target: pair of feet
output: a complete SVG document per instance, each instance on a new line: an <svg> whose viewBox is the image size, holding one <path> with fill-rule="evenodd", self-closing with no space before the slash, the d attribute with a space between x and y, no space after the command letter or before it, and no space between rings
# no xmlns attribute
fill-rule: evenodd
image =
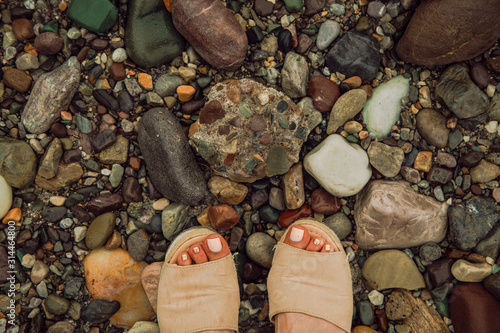
<svg viewBox="0 0 500 333"><path fill-rule="evenodd" d="M215 233L207 236L202 242L191 245L184 249L177 256L173 261L179 266L187 266L201 264L221 259L231 254L229 248L223 237ZM297 312L286 312L275 315L276 332L285 333L304 332L345 333L345 331L337 326L325 320L305 314ZM325 239L319 236L311 236L307 227L301 225L291 226L284 239L284 243L301 250L313 252L332 252L343 251L330 239ZM205 330L204 333L232 333L235 331L227 330Z"/></svg>

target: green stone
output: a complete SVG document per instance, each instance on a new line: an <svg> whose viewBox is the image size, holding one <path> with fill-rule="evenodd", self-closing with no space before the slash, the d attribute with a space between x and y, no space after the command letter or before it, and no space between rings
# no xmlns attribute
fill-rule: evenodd
<svg viewBox="0 0 500 333"><path fill-rule="evenodd" d="M49 32L58 33L58 20L52 20L42 27L41 32Z"/></svg>
<svg viewBox="0 0 500 333"><path fill-rule="evenodd" d="M347 140L348 141L353 143L357 143L358 141L358 140L354 135L350 135L346 138Z"/></svg>
<svg viewBox="0 0 500 333"><path fill-rule="evenodd" d="M446 300L442 302L435 302L436 309L441 316L444 317L450 317L449 311L449 307L446 301Z"/></svg>
<svg viewBox="0 0 500 333"><path fill-rule="evenodd" d="M450 182L449 182L443 186L443 192L446 194L455 192L454 191L454 187L452 183Z"/></svg>
<svg viewBox="0 0 500 333"><path fill-rule="evenodd" d="M259 209L259 217L264 221L270 223L277 223L280 215L279 211L268 205L265 206Z"/></svg>
<svg viewBox="0 0 500 333"><path fill-rule="evenodd" d="M242 104L239 110L240 114L247 118L251 117L253 114L252 110L250 108L247 104Z"/></svg>
<svg viewBox="0 0 500 333"><path fill-rule="evenodd" d="M495 263L492 267L492 272L493 274L497 274L500 270L500 266L496 265Z"/></svg>
<svg viewBox="0 0 500 333"><path fill-rule="evenodd" d="M35 178L37 163L37 159L30 145L23 141L9 138L0 138L0 173L12 187L18 188L22 188L32 183Z"/></svg>
<svg viewBox="0 0 500 333"><path fill-rule="evenodd" d="M215 152L211 143L206 141L200 141L198 148L198 151L201 156L205 159L207 159L214 155Z"/></svg>
<svg viewBox="0 0 500 333"><path fill-rule="evenodd" d="M184 39L173 26L171 14L166 9L162 0L133 0L129 7L125 36L125 43L127 52L129 56L136 64L146 67L154 67L169 63L176 57L182 54L184 47Z"/></svg>
<svg viewBox="0 0 500 333"><path fill-rule="evenodd" d="M357 307L359 312L359 317L362 324L366 326L370 326L373 322L374 320L374 316L373 311L371 305L369 301L362 301L357 303Z"/></svg>
<svg viewBox="0 0 500 333"><path fill-rule="evenodd" d="M116 22L118 15L118 10L109 0L73 0L69 6L67 13L69 18L88 30L100 33L103 33L110 29Z"/></svg>
<svg viewBox="0 0 500 333"><path fill-rule="evenodd" d="M100 170L99 164L94 160L93 159L89 159L85 164L87 169L88 169L95 172L99 172Z"/></svg>
<svg viewBox="0 0 500 333"><path fill-rule="evenodd" d="M284 0L285 6L288 12L292 13L295 12L299 12L302 8L302 0Z"/></svg>
<svg viewBox="0 0 500 333"><path fill-rule="evenodd" d="M281 28L281 24L278 24L274 23L269 25L266 31L269 33L274 31L275 30L279 28Z"/></svg>
<svg viewBox="0 0 500 333"><path fill-rule="evenodd" d="M202 77L197 79L197 82L201 89L203 89L207 87L210 83L212 80L212 78L210 77Z"/></svg>
<svg viewBox="0 0 500 333"><path fill-rule="evenodd" d="M10 107L9 109L11 114L19 113L19 112L23 107L22 103L14 102L10 105Z"/></svg>
<svg viewBox="0 0 500 333"><path fill-rule="evenodd" d="M300 127L295 131L294 136L305 141L307 137L307 128L303 127Z"/></svg>
<svg viewBox="0 0 500 333"><path fill-rule="evenodd" d="M258 164L259 163L253 159L251 160L246 164L245 168L247 172L247 173L251 174L255 168Z"/></svg>
<svg viewBox="0 0 500 333"><path fill-rule="evenodd" d="M58 241L54 246L53 251L57 253L58 252L63 251L63 247L60 241Z"/></svg>
<svg viewBox="0 0 500 333"><path fill-rule="evenodd" d="M279 124L283 129L287 129L288 127L288 122L285 118L281 118L280 120L279 118Z"/></svg>
<svg viewBox="0 0 500 333"><path fill-rule="evenodd" d="M266 172L268 177L271 177L275 175L280 175L286 173L289 169L287 162L286 151L284 147L280 146L274 146L269 150L266 162Z"/></svg>

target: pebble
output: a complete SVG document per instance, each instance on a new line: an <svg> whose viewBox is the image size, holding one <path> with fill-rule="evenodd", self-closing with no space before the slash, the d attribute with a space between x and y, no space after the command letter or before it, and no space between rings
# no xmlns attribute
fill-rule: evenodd
<svg viewBox="0 0 500 333"><path fill-rule="evenodd" d="M56 173L55 177L48 180L41 177L37 175L35 179L35 183L37 186L47 190L53 191L57 191L78 181L82 176L84 172L79 162L69 164L60 164Z"/></svg>
<svg viewBox="0 0 500 333"><path fill-rule="evenodd" d="M173 240L178 233L183 230L185 224L187 219L187 214L190 207L180 204L176 203L172 203L162 211L162 232L164 236L167 240Z"/></svg>
<svg viewBox="0 0 500 333"><path fill-rule="evenodd" d="M331 4L329 8L332 13L337 16L343 16L345 12L345 8L344 5L337 3Z"/></svg>
<svg viewBox="0 0 500 333"><path fill-rule="evenodd" d="M9 67L5 67L3 70L3 81L6 86L15 90L19 92L24 93L28 91L31 87L32 81L33 81L31 77L23 71L15 68Z"/></svg>
<svg viewBox="0 0 500 333"><path fill-rule="evenodd" d="M100 299L92 300L87 307L85 307L81 314L82 319L91 323L98 324L106 321L114 314L120 309L120 304L116 301L108 301Z"/></svg>
<svg viewBox="0 0 500 333"><path fill-rule="evenodd" d="M53 32L43 32L36 37L34 43L35 48L40 54L47 55L54 55L58 53L62 49L63 45L63 39L57 34Z"/></svg>
<svg viewBox="0 0 500 333"><path fill-rule="evenodd" d="M436 148L443 148L447 146L448 142L448 137L450 132L446 125L446 118L439 112L435 110L431 109L424 109L419 111L416 117L417 127L420 135L425 139L432 145L436 146Z"/></svg>
<svg viewBox="0 0 500 333"><path fill-rule="evenodd" d="M123 199L125 203L141 202L143 201L142 190L141 186L136 178L132 177L127 177L123 183L122 189L122 193Z"/></svg>
<svg viewBox="0 0 500 333"><path fill-rule="evenodd" d="M64 321L60 321L56 323L48 328L47 333L73 333L75 329L76 328L69 323L69 322Z"/></svg>
<svg viewBox="0 0 500 333"><path fill-rule="evenodd" d="M160 330L158 324L153 322L145 321L137 321L131 328L128 332L131 333L160 333Z"/></svg>
<svg viewBox="0 0 500 333"><path fill-rule="evenodd" d="M406 181L396 181L376 180L369 183L359 194L355 203L353 215L357 226L356 243L360 248L367 249L398 248L407 248L422 245L429 242L439 243L445 238L447 226L447 204L439 202L432 198L415 192ZM397 216L393 213L397 211ZM388 219L392 223L387 223Z"/></svg>
<svg viewBox="0 0 500 333"><path fill-rule="evenodd" d="M129 141L128 139L121 135L116 135L116 141L112 145L100 152L99 157L100 162L104 164L110 165L115 164L122 164L126 162L128 157L128 153Z"/></svg>
<svg viewBox="0 0 500 333"><path fill-rule="evenodd" d="M123 48L116 48L113 52L111 57L114 63L120 63L124 62L127 58L128 56L126 50Z"/></svg>
<svg viewBox="0 0 500 333"><path fill-rule="evenodd" d="M89 1L81 0L72 1L67 12L68 17L81 26L93 32L103 33L110 29L116 22L118 15L118 10L111 2L103 0L91 0Z"/></svg>
<svg viewBox="0 0 500 333"><path fill-rule="evenodd" d="M315 76L309 80L308 93L311 97L314 106L318 111L323 112L331 111L335 103L339 99L340 95L340 91L336 83L332 81L327 78L320 76Z"/></svg>
<svg viewBox="0 0 500 333"><path fill-rule="evenodd" d="M360 320L363 325L369 325L373 324L374 320L374 315L372 307L368 301L361 301L356 304Z"/></svg>
<svg viewBox="0 0 500 333"><path fill-rule="evenodd" d="M279 215L278 223L281 228L286 228L294 222L302 218L309 217L313 215L313 211L309 205L303 205L302 207L292 210L288 210ZM275 216L269 217L262 214L261 216L264 221L271 223L275 223ZM272 213L278 213L276 212L271 210ZM271 206L266 206L269 207Z"/></svg>
<svg viewBox="0 0 500 333"><path fill-rule="evenodd" d="M245 198L248 192L248 189L245 185L237 183L225 178L217 176L213 176L208 182L208 187L211 193L215 195L219 201L227 204L234 205L240 204Z"/></svg>
<svg viewBox="0 0 500 333"><path fill-rule="evenodd" d="M29 53L25 53L18 57L15 62L17 69L24 71L38 69L40 65L37 57Z"/></svg>
<svg viewBox="0 0 500 333"><path fill-rule="evenodd" d="M371 304L375 306L379 306L383 304L384 302L384 295L378 291L376 290L372 290L368 295L368 297L370 301Z"/></svg>
<svg viewBox="0 0 500 333"><path fill-rule="evenodd" d="M361 190L371 177L371 171L367 154L360 146L348 142L341 136L336 134L332 134L323 141L304 157L304 169L317 180L323 188L333 195L340 197L355 195ZM349 164L350 168L344 166Z"/></svg>
<svg viewBox="0 0 500 333"><path fill-rule="evenodd" d="M486 183L500 176L500 167L483 159L477 164L477 165L470 170L470 174L472 178L472 183Z"/></svg>
<svg viewBox="0 0 500 333"><path fill-rule="evenodd" d="M331 111L330 115L330 119L328 122L327 130L327 134L331 134L336 132L339 127L343 126L345 122L357 115L361 111L365 105L367 99L367 95L365 91L361 89L353 89L341 95L339 99L336 101L334 106Z"/></svg>
<svg viewBox="0 0 500 333"><path fill-rule="evenodd" d="M271 268L273 255L273 249L277 242L274 238L265 233L259 232L255 232L247 239L246 244L246 253L250 259L258 264L263 267L268 269Z"/></svg>
<svg viewBox="0 0 500 333"><path fill-rule="evenodd" d="M163 262L155 262L145 267L141 274L141 282L144 290L153 309L156 314L157 311L157 296L158 286L162 268L163 266Z"/></svg>
<svg viewBox="0 0 500 333"><path fill-rule="evenodd" d="M431 243L429 243L425 244L420 247L419 252L420 258L424 261L428 262L432 262L439 259L440 258L442 254L441 252L441 248L438 244L429 242Z"/></svg>
<svg viewBox="0 0 500 333"><path fill-rule="evenodd" d="M127 248L130 255L134 260L139 261L144 260L147 254L149 247L150 240L148 235L145 230L141 229L133 233L128 237L127 242Z"/></svg>
<svg viewBox="0 0 500 333"><path fill-rule="evenodd" d="M367 12L368 15L376 19L380 19L385 15L387 11L386 7L382 2L378 1L372 1L368 3Z"/></svg>
<svg viewBox="0 0 500 333"><path fill-rule="evenodd" d="M285 94L292 98L298 98L306 96L307 91L308 73L308 67L307 63L306 58L298 54L293 52L287 53L281 73L282 77L282 88Z"/></svg>
<svg viewBox="0 0 500 333"><path fill-rule="evenodd" d="M33 25L30 20L24 18L20 18L12 21L12 32L17 40L22 41L35 37L35 34L33 30Z"/></svg>
<svg viewBox="0 0 500 333"><path fill-rule="evenodd" d="M84 259L84 274L87 287L95 302L98 300L108 301L100 311L94 313L106 314L104 321L109 318L111 325L132 327L135 322L149 320L154 313L143 287L141 283L141 273L147 265L144 261L139 262L134 260L127 251L119 248L110 251L102 248L90 252ZM119 303L119 311L110 311L110 306L109 301L115 301ZM85 309L82 314L82 318L86 318L84 317ZM110 319L109 316L115 312L116 312Z"/></svg>
<svg viewBox="0 0 500 333"><path fill-rule="evenodd" d="M117 164L113 164L112 167L109 177L109 181L110 181L112 187L115 188L119 186L121 182L124 171L124 169L121 165Z"/></svg>
<svg viewBox="0 0 500 333"><path fill-rule="evenodd" d="M170 200L169 200L166 198L162 198L160 199L155 201L152 206L153 209L159 211L163 211L169 204L170 206Z"/></svg>
<svg viewBox="0 0 500 333"><path fill-rule="evenodd" d="M270 191L269 196L269 205L274 208L278 210L282 211L286 209L283 190L282 189L273 187Z"/></svg>
<svg viewBox="0 0 500 333"><path fill-rule="evenodd" d="M330 215L335 214L339 210L341 206L340 199L332 195L325 190L320 188L313 191L311 195L311 206L314 212L326 215Z"/></svg>
<svg viewBox="0 0 500 333"><path fill-rule="evenodd" d="M492 266L487 263L472 263L462 259L460 259L455 262L451 268L451 272L455 278L459 281L466 282L481 282L487 277L492 274Z"/></svg>
<svg viewBox="0 0 500 333"><path fill-rule="evenodd" d="M291 51L293 47L292 33L287 29L282 29L278 32L277 37L277 39L278 49L284 53L287 53Z"/></svg>
<svg viewBox="0 0 500 333"><path fill-rule="evenodd" d="M11 207L13 198L12 190L11 186L10 186L2 175L0 175L0 219L4 218L9 211Z"/></svg>
<svg viewBox="0 0 500 333"><path fill-rule="evenodd" d="M46 310L52 314L57 315L61 315L65 314L68 310L70 306L70 302L62 297L55 294L49 294L43 303Z"/></svg>
<svg viewBox="0 0 500 333"><path fill-rule="evenodd" d="M479 242L475 248L474 251L486 257L494 258L498 258L500 251L500 225L497 223L488 234L488 235Z"/></svg>
<svg viewBox="0 0 500 333"><path fill-rule="evenodd" d="M401 100L408 95L409 89L409 81L403 76L397 76L389 81L381 84L373 90L373 95L366 103L363 110L363 119L366 124L371 137L378 138L382 138L388 135L392 127L400 117L401 109Z"/></svg>
<svg viewBox="0 0 500 333"><path fill-rule="evenodd" d="M303 178L302 163L297 163L291 167L289 171L284 175L282 180L283 184L283 190L287 209L296 209L303 205L305 201L305 195Z"/></svg>
<svg viewBox="0 0 500 333"><path fill-rule="evenodd" d="M500 275L498 274L494 274L487 277L483 280L483 285L486 290L498 300L500 300Z"/></svg>
<svg viewBox="0 0 500 333"><path fill-rule="evenodd" d="M49 267L43 262L39 260L36 260L31 271L30 277L33 284L36 285L46 278L50 271Z"/></svg>
<svg viewBox="0 0 500 333"><path fill-rule="evenodd" d="M158 78L154 87L155 92L162 97L171 96L175 94L178 87L187 83L182 77L178 76L173 76L165 74Z"/></svg>
<svg viewBox="0 0 500 333"><path fill-rule="evenodd" d="M225 230L229 230L233 228L237 224L239 220L239 216L237 212L230 206L226 204L221 204L212 206L208 210L208 218L211 224L214 229Z"/></svg>
<svg viewBox="0 0 500 333"><path fill-rule="evenodd" d="M388 178L394 177L399 173L404 157L404 153L402 149L398 147L392 147L383 143L379 142L372 142L368 148L367 152L371 165L384 176Z"/></svg>
<svg viewBox="0 0 500 333"><path fill-rule="evenodd" d="M413 165L416 170L425 172L429 172L432 166L432 152L428 151L419 151L416 157Z"/></svg>
<svg viewBox="0 0 500 333"><path fill-rule="evenodd" d="M339 36L341 28L339 22L332 20L327 20L321 24L317 37L316 41L316 45L319 50L323 50L327 49L334 40Z"/></svg>
<svg viewBox="0 0 500 333"><path fill-rule="evenodd" d="M323 223L333 230L340 240L345 239L352 231L352 224L349 218L342 212L339 212L335 214L328 217L323 220Z"/></svg>
<svg viewBox="0 0 500 333"><path fill-rule="evenodd" d="M87 230L85 239L86 241L86 246L90 249L95 249L103 246L106 242L113 231L115 226L115 216L113 213L109 212L98 216L94 219Z"/></svg>

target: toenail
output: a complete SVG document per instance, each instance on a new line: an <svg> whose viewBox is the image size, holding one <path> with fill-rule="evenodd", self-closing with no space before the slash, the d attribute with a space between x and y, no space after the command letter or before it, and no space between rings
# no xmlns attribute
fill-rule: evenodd
<svg viewBox="0 0 500 333"><path fill-rule="evenodd" d="M313 245L319 245L321 243L319 239L317 238L316 238L313 243L315 244Z"/></svg>
<svg viewBox="0 0 500 333"><path fill-rule="evenodd" d="M215 238L213 239L207 239L207 244L209 248L212 252L217 253L221 251L222 250L222 246L221 242L219 238Z"/></svg>
<svg viewBox="0 0 500 333"><path fill-rule="evenodd" d="M331 249L331 247L328 243L325 247L326 252L327 251L330 251Z"/></svg>
<svg viewBox="0 0 500 333"><path fill-rule="evenodd" d="M194 247L193 250L193 251L195 254L199 253L199 248L198 247Z"/></svg>
<svg viewBox="0 0 500 333"><path fill-rule="evenodd" d="M304 231L305 230L303 230L293 227L291 232L290 235L290 240L294 242L299 242L303 239Z"/></svg>
<svg viewBox="0 0 500 333"><path fill-rule="evenodd" d="M181 257L183 261L185 261L189 258L187 258L187 254L182 254Z"/></svg>

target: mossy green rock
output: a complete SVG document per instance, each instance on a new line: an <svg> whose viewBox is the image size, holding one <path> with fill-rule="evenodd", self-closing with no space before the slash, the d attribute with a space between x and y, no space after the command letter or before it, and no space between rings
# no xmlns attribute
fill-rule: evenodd
<svg viewBox="0 0 500 333"><path fill-rule="evenodd" d="M129 6L129 10L126 31L126 49L129 56L137 65L148 67L152 67L166 64L181 54L184 48L184 40L173 26L171 14L167 11L162 0L133 0Z"/></svg>
<svg viewBox="0 0 500 333"><path fill-rule="evenodd" d="M118 10L109 0L73 0L70 5L67 13L70 19L71 19L83 27L89 30L100 33L106 32L108 30L115 24L118 16Z"/></svg>

